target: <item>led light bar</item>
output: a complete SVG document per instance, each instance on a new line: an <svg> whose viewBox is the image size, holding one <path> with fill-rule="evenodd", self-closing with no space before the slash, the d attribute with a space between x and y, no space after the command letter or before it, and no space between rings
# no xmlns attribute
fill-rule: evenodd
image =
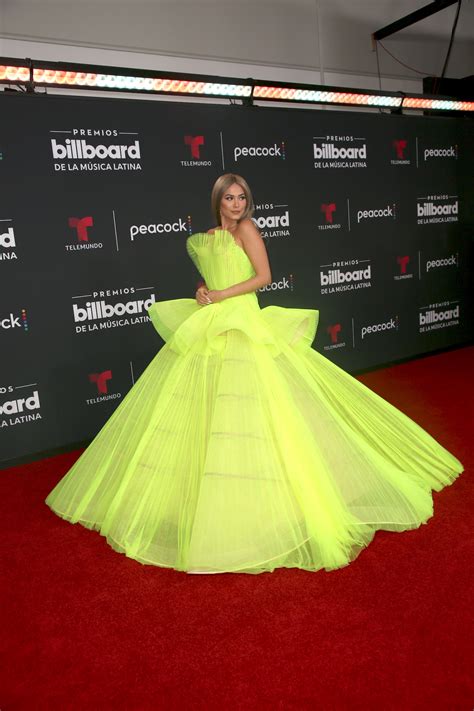
<svg viewBox="0 0 474 711"><path fill-rule="evenodd" d="M93 89L104 91L122 91L221 97L245 98L251 96L253 82L249 80L233 79L195 75L184 75L171 72L162 74L146 71L127 70L119 68L33 61L32 68L24 66L15 66L11 64L0 65L0 83L28 83L32 81L34 85L62 88Z"/></svg>
<svg viewBox="0 0 474 711"><path fill-rule="evenodd" d="M415 109L428 109L454 111L474 111L474 102L449 99L435 99L419 97L405 97L402 104L402 108Z"/></svg>
<svg viewBox="0 0 474 711"><path fill-rule="evenodd" d="M402 103L402 96L398 95L387 95L372 93L363 93L352 90L315 89L310 89L291 87L255 85L253 95L254 99L319 103L339 104L361 106L386 107L391 107L398 108Z"/></svg>
<svg viewBox="0 0 474 711"><path fill-rule="evenodd" d="M457 100L453 98L410 95L399 92L370 91L350 88L306 85L302 84L273 82L265 83L258 80L165 72L157 72L116 67L5 58L0 58L0 84L16 83L25 85L29 90L34 90L35 86L110 91L141 92L155 94L239 98L249 102L253 100L352 106L357 107L468 112L474 111L474 102Z"/></svg>
<svg viewBox="0 0 474 711"><path fill-rule="evenodd" d="M140 92L180 94L211 96L240 97L250 96L252 87L248 85L231 84L226 82L192 81L162 77L150 77L122 75L106 73L93 73L57 71L37 68L33 70L33 83L40 85L70 86L111 90L124 90Z"/></svg>
<svg viewBox="0 0 474 711"><path fill-rule="evenodd" d="M15 83L17 82L22 83L30 81L30 70L28 67L22 66L0 65L0 83Z"/></svg>

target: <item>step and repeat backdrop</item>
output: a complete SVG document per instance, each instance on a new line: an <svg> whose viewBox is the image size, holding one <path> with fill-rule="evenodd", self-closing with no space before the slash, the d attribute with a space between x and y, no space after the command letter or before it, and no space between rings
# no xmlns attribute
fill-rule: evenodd
<svg viewBox="0 0 474 711"><path fill-rule="evenodd" d="M471 341L473 333L469 280L473 217L469 190L472 171L471 121L458 118L430 118L393 115L91 98L0 94L0 355L0 450L4 467L9 460L92 439L163 344L147 317L146 309L155 301L194 296L199 277L184 248L188 235L214 226L209 204L210 187L223 171L244 175L253 190L256 206L254 218L265 240L274 281L259 292L260 304L319 309L320 322L314 348L348 371L355 371Z"/></svg>

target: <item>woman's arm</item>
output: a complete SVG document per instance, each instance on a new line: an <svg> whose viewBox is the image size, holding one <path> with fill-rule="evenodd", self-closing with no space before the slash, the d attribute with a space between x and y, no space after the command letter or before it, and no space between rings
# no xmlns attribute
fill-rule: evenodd
<svg viewBox="0 0 474 711"><path fill-rule="evenodd" d="M270 283L272 279L270 266L265 246L262 238L258 230L254 224L250 219L246 219L239 226L237 235L240 239L255 271L255 276L242 282L233 285L222 290L212 290L208 292L208 296L212 302L217 302L232 297L256 291L259 288Z"/></svg>

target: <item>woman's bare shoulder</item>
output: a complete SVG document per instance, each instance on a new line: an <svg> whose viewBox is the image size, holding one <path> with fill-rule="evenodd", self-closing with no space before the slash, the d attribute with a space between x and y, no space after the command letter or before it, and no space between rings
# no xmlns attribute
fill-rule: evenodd
<svg viewBox="0 0 474 711"><path fill-rule="evenodd" d="M218 228L219 230L219 226L215 226L217 227L210 228L207 232L207 234L213 234Z"/></svg>
<svg viewBox="0 0 474 711"><path fill-rule="evenodd" d="M261 238L260 232L254 222L250 218L246 218L240 222L236 231L239 236L244 239L248 238L250 239Z"/></svg>

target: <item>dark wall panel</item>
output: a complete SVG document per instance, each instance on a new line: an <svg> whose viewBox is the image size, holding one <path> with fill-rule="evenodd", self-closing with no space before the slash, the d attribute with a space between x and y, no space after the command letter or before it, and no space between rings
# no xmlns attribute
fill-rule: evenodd
<svg viewBox="0 0 474 711"><path fill-rule="evenodd" d="M468 194L472 146L468 120L267 108L0 94L0 353L0 457L4 461L92 438L162 345L145 312L150 301L194 296L198 276L184 249L187 235L213 226L208 199L213 182L222 172L235 171L249 180L256 202L255 219L266 241L274 282L259 293L260 303L320 309L320 323L314 347L347 370L354 371L470 341L473 334L468 265L472 255L472 203Z"/></svg>

